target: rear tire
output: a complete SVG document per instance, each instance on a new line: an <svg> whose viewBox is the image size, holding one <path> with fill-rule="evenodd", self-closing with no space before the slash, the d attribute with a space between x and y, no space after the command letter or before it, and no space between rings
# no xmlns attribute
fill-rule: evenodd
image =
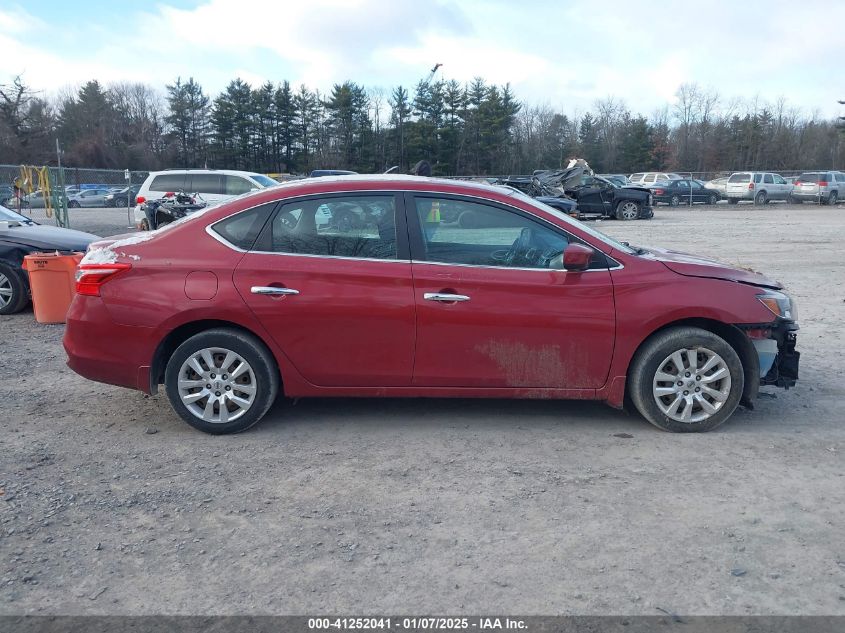
<svg viewBox="0 0 845 633"><path fill-rule="evenodd" d="M760 206L767 204L768 200L765 192L759 192L754 199L754 204Z"/></svg>
<svg viewBox="0 0 845 633"><path fill-rule="evenodd" d="M0 264L0 315L7 315L19 312L27 306L30 300L26 282L23 277L24 273L13 268L5 264Z"/></svg>
<svg viewBox="0 0 845 633"><path fill-rule="evenodd" d="M829 194L827 202L828 205L833 206L837 204L838 198L838 193L835 191L833 191Z"/></svg>
<svg viewBox="0 0 845 633"><path fill-rule="evenodd" d="M279 372L273 356L262 342L254 336L235 329L215 328L195 335L181 344L169 358L165 373L165 385L168 398L173 408L188 424L201 431L211 434L230 434L244 431L257 424L270 408L278 395L280 384Z"/></svg>
<svg viewBox="0 0 845 633"><path fill-rule="evenodd" d="M693 327L676 327L659 332L646 341L636 353L632 362L628 385L628 392L636 408L651 424L669 432L705 432L716 428L728 419L739 404L744 388L744 372L740 358L731 345L713 332Z"/></svg>
<svg viewBox="0 0 845 633"><path fill-rule="evenodd" d="M680 200L679 196L675 195L673 195L670 200L670 206L674 207L678 207L680 204Z"/></svg>

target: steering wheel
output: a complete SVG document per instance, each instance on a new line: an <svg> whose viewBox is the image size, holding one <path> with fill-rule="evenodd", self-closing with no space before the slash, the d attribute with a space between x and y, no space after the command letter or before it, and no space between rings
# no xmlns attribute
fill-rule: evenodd
<svg viewBox="0 0 845 633"><path fill-rule="evenodd" d="M511 266L518 264L532 264L539 253L538 249L534 246L535 238L534 230L526 227L521 230L519 235L505 255L502 260L506 265Z"/></svg>

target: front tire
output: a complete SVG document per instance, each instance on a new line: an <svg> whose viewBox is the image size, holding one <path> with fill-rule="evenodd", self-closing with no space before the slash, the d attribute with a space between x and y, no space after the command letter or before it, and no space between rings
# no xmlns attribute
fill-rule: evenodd
<svg viewBox="0 0 845 633"><path fill-rule="evenodd" d="M733 198L729 198L728 201L729 204L733 205L737 205L739 201L738 200L738 199Z"/></svg>
<svg viewBox="0 0 845 633"><path fill-rule="evenodd" d="M744 388L744 372L740 358L731 345L713 332L694 327L676 327L659 332L646 341L637 352L632 362L628 390L635 407L653 425L670 432L705 432L716 428L727 420L739 404Z"/></svg>
<svg viewBox="0 0 845 633"><path fill-rule="evenodd" d="M636 201L628 200L623 200L616 206L616 218L619 220L623 220L628 221L637 219L640 214L640 205Z"/></svg>
<svg viewBox="0 0 845 633"><path fill-rule="evenodd" d="M716 205L719 199L719 197L715 194L711 194L708 201L709 205L714 206Z"/></svg>
<svg viewBox="0 0 845 633"><path fill-rule="evenodd" d="M68 207L71 208L80 208L80 203L76 201L71 201L68 203Z"/></svg>
<svg viewBox="0 0 845 633"><path fill-rule="evenodd" d="M5 264L0 264L0 315L4 315L13 314L19 312L25 308L29 302L29 295L26 284L20 272Z"/></svg>
<svg viewBox="0 0 845 633"><path fill-rule="evenodd" d="M272 355L258 338L235 329L217 328L196 334L180 345L169 359L165 373L166 392L173 408L188 424L201 431L212 434L229 434L247 430L261 420L277 397L280 382L278 369Z"/></svg>

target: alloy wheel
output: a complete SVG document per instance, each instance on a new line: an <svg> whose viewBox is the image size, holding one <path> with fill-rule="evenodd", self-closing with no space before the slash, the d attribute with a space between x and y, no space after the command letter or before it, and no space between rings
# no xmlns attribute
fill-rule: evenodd
<svg viewBox="0 0 845 633"><path fill-rule="evenodd" d="M244 415L252 406L256 398L257 388L255 373L247 361L240 355L230 350L215 347L202 349L189 356L181 366L178 377L178 387L179 395L186 408L196 417L206 422L222 424L235 421Z"/></svg>
<svg viewBox="0 0 845 633"><path fill-rule="evenodd" d="M619 208L621 217L624 220L633 220L638 217L639 209L637 203L630 201L625 202L621 203Z"/></svg>
<svg viewBox="0 0 845 633"><path fill-rule="evenodd" d="M11 281L7 276L0 272L0 308L6 308L12 301L14 292Z"/></svg>
<svg viewBox="0 0 845 633"><path fill-rule="evenodd" d="M659 364L654 376L652 386L653 397L662 413L674 421L685 423L696 423L704 421L719 411L729 397L731 389L731 374L726 362L718 353L703 347L677 349Z"/></svg>

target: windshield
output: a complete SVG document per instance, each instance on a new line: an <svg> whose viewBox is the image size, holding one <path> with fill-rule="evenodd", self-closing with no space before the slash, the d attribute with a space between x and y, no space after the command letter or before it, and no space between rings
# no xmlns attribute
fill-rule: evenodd
<svg viewBox="0 0 845 633"><path fill-rule="evenodd" d="M30 223L33 221L28 218L13 211L5 207L0 206L0 221L19 222L26 223Z"/></svg>
<svg viewBox="0 0 845 633"><path fill-rule="evenodd" d="M250 177L255 181L265 187L271 187L279 184L279 182L271 178L261 174L251 174Z"/></svg>
<svg viewBox="0 0 845 633"><path fill-rule="evenodd" d="M509 192L514 197L533 206L553 215L564 223L577 228L604 243L619 251L629 254L636 254L635 250L621 243L601 232L581 222L574 219L562 212L531 197L516 189L511 188Z"/></svg>

